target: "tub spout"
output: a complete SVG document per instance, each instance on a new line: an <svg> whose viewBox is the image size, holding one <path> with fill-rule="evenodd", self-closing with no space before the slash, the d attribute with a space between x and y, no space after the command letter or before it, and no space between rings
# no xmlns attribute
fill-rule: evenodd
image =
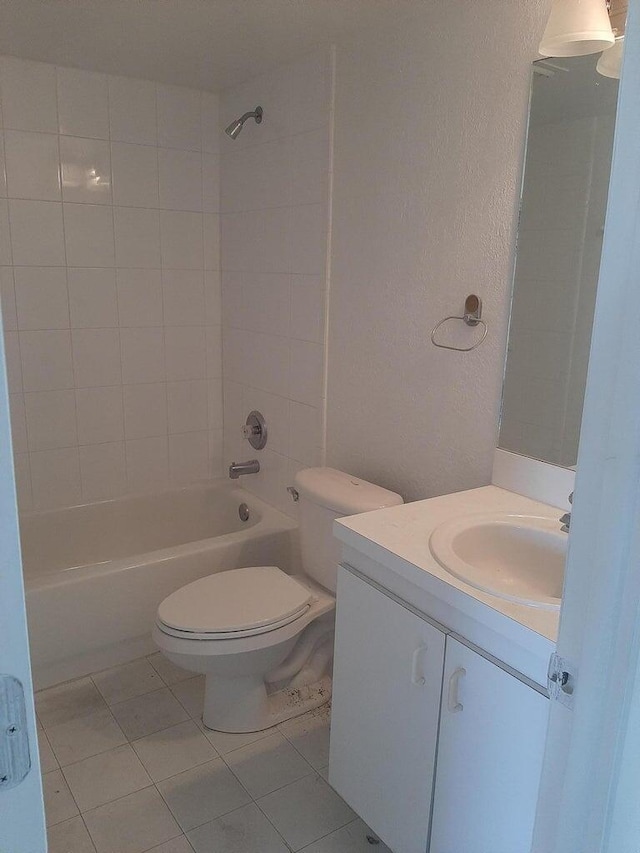
<svg viewBox="0 0 640 853"><path fill-rule="evenodd" d="M260 465L259 461L254 459L249 461L240 463L232 462L229 468L229 477L232 479L237 479L242 475L259 473L260 469Z"/></svg>

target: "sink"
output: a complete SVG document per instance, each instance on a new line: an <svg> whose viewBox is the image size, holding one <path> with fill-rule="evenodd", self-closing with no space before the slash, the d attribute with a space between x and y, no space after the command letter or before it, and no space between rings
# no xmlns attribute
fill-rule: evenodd
<svg viewBox="0 0 640 853"><path fill-rule="evenodd" d="M567 542L567 535L560 530L558 518L502 513L467 515L445 522L434 529L429 542L431 552L440 565L451 574L478 589L504 599L544 609L559 609L561 602Z"/></svg>

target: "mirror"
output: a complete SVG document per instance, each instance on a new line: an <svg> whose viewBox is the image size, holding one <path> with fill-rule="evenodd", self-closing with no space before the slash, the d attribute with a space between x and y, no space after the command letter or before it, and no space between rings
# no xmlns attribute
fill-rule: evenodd
<svg viewBox="0 0 640 853"><path fill-rule="evenodd" d="M597 74L595 56L540 60L533 68L525 168L521 204L499 442L501 448L568 468L576 463L611 164L618 81Z"/></svg>

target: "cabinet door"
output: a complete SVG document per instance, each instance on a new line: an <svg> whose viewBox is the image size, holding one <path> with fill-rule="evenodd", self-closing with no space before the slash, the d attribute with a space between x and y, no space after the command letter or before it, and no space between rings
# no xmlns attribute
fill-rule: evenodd
<svg viewBox="0 0 640 853"><path fill-rule="evenodd" d="M329 781L334 787L395 853L425 853L427 845L444 653L444 634L362 580L340 567L338 581Z"/></svg>
<svg viewBox="0 0 640 853"><path fill-rule="evenodd" d="M548 716L548 700L544 696L457 641L447 637L430 853L530 853L531 842Z"/></svg>

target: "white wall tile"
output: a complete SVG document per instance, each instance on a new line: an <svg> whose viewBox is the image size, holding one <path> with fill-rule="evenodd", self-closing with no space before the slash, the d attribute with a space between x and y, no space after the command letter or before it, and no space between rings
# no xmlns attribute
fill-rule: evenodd
<svg viewBox="0 0 640 853"><path fill-rule="evenodd" d="M57 391L34 392L25 394L25 411L29 450L36 451L56 448L71 447L77 444L76 411L74 390L61 390Z"/></svg>
<svg viewBox="0 0 640 853"><path fill-rule="evenodd" d="M12 267L0 267L0 303L2 310L2 325L5 330L16 330L18 327L14 280L14 271Z"/></svg>
<svg viewBox="0 0 640 853"><path fill-rule="evenodd" d="M115 329L95 329L73 329L72 334L75 383L78 388L115 385L122 383L119 331Z"/></svg>
<svg viewBox="0 0 640 853"><path fill-rule="evenodd" d="M65 240L67 262L68 266L89 267L113 267L115 262L113 220L112 212L110 207L98 205L64 203L64 212Z"/></svg>
<svg viewBox="0 0 640 853"><path fill-rule="evenodd" d="M126 385L123 388L125 433L127 439L134 439L165 435L167 431L167 400L166 385L162 383L154 383L150 384Z"/></svg>
<svg viewBox="0 0 640 853"><path fill-rule="evenodd" d="M112 198L111 186L112 182L109 144L105 141L94 139L60 136L60 151L62 194L64 201L98 204L111 204Z"/></svg>
<svg viewBox="0 0 640 853"><path fill-rule="evenodd" d="M122 267L145 268L160 268L160 237L158 210L117 207L114 210L117 265Z"/></svg>
<svg viewBox="0 0 640 853"><path fill-rule="evenodd" d="M157 327L163 325L163 304L161 270L147 269L118 269L117 277L118 306L120 325L124 327L142 327L146 326Z"/></svg>
<svg viewBox="0 0 640 853"><path fill-rule="evenodd" d="M139 145L113 141L111 148L113 183L113 196L115 205L155 208L159 207L158 150L155 146Z"/></svg>
<svg viewBox="0 0 640 853"><path fill-rule="evenodd" d="M166 378L170 381L189 379L203 379L206 375L206 352L205 327L181 326L165 328L165 350Z"/></svg>
<svg viewBox="0 0 640 853"><path fill-rule="evenodd" d="M61 266L65 264L65 247L63 233L62 204L56 202L12 200L9 204L13 264L21 265Z"/></svg>
<svg viewBox="0 0 640 853"><path fill-rule="evenodd" d="M76 400L78 439L80 445L96 444L119 441L124 438L123 398L122 387L118 385L113 387L101 387L80 389L76 390Z"/></svg>
<svg viewBox="0 0 640 853"><path fill-rule="evenodd" d="M9 218L9 207L6 199L0 199L0 265L12 265L12 250L10 237Z"/></svg>
<svg viewBox="0 0 640 853"><path fill-rule="evenodd" d="M198 91L175 86L159 85L157 91L158 142L160 146L199 151L201 147L201 95Z"/></svg>
<svg viewBox="0 0 640 853"><path fill-rule="evenodd" d="M16 487L18 503L19 512L30 512L33 508L33 501L31 481L31 471L29 453L18 452L14 454L14 469L16 481Z"/></svg>
<svg viewBox="0 0 640 853"><path fill-rule="evenodd" d="M167 383L168 415L168 426L170 434L194 431L207 430L208 412L207 382L203 380L192 380L194 381L172 382Z"/></svg>
<svg viewBox="0 0 640 853"><path fill-rule="evenodd" d="M202 207L205 212L212 213L216 213L220 211L220 159L218 155L211 154L204 152L202 155Z"/></svg>
<svg viewBox="0 0 640 853"><path fill-rule="evenodd" d="M20 393L10 394L10 407L11 435L14 454L20 453L28 451L28 445L24 394Z"/></svg>
<svg viewBox="0 0 640 853"><path fill-rule="evenodd" d="M321 343L324 335L325 296L325 279L321 276L307 276L293 275L291 279L291 337Z"/></svg>
<svg viewBox="0 0 640 853"><path fill-rule="evenodd" d="M131 491L144 491L164 488L168 483L168 445L166 436L136 439L126 442L127 487Z"/></svg>
<svg viewBox="0 0 640 853"><path fill-rule="evenodd" d="M120 331L122 355L122 378L124 384L148 383L163 381L165 377L164 362L164 333L162 328L122 328Z"/></svg>
<svg viewBox="0 0 640 853"><path fill-rule="evenodd" d="M181 485L207 479L209 475L208 442L208 432L191 432L184 434L170 435L168 440L169 444L169 475L172 483Z"/></svg>
<svg viewBox="0 0 640 853"><path fill-rule="evenodd" d="M151 82L123 77L109 77L109 100L111 135L112 140L151 145L155 145L157 141L156 108L156 85Z"/></svg>
<svg viewBox="0 0 640 853"><path fill-rule="evenodd" d="M219 377L223 375L222 354L222 327L219 325L215 326L206 326L206 345L207 377Z"/></svg>
<svg viewBox="0 0 640 853"><path fill-rule="evenodd" d="M223 401L222 376L208 381L208 386L207 390L208 398L208 426L209 430L217 431L223 429Z"/></svg>
<svg viewBox="0 0 640 853"><path fill-rule="evenodd" d="M7 194L12 198L47 200L55 201L60 199L59 159L58 137L54 134L7 130L4 135L5 161L7 188Z"/></svg>
<svg viewBox="0 0 640 853"><path fill-rule="evenodd" d="M79 447L79 458L82 494L83 500L89 502L108 499L122 495L126 489L126 476L125 447L123 442L115 442L96 445Z"/></svg>
<svg viewBox="0 0 640 853"><path fill-rule="evenodd" d="M172 211L161 211L160 215L161 237L161 247L162 267L169 269L203 269L203 217L197 213Z"/></svg>
<svg viewBox="0 0 640 853"><path fill-rule="evenodd" d="M75 268L67 270L67 276L71 323L72 328L112 328L118 326L118 307L116 293L115 270L103 268Z"/></svg>
<svg viewBox="0 0 640 853"><path fill-rule="evenodd" d="M69 329L69 312L66 270L62 267L17 267L14 274L18 327L22 330Z"/></svg>
<svg viewBox="0 0 640 853"><path fill-rule="evenodd" d="M174 149L158 148L159 194L160 207L172 210L201 211L203 190L201 156L199 152L185 151Z"/></svg>
<svg viewBox="0 0 640 853"><path fill-rule="evenodd" d="M6 197L7 193L6 176L6 169L4 151L4 142L1 133L0 136L0 197ZM1 126L1 114L0 116L0 128Z"/></svg>
<svg viewBox="0 0 640 853"><path fill-rule="evenodd" d="M62 134L85 137L109 138L107 79L105 75L71 68L57 68L57 86L59 129Z"/></svg>
<svg viewBox="0 0 640 853"><path fill-rule="evenodd" d="M223 442L224 436L223 429L209 431L208 435L209 443L208 451L209 453L209 476L214 478L226 475L224 459L223 458L224 446Z"/></svg>
<svg viewBox="0 0 640 853"><path fill-rule="evenodd" d="M203 273L199 271L189 270L165 270L162 275L164 315L164 321L167 326L203 325L206 319L205 314L205 299Z"/></svg>
<svg viewBox="0 0 640 853"><path fill-rule="evenodd" d="M291 367L289 392L292 400L314 406L321 406L323 391L324 352L322 344L291 340Z"/></svg>
<svg viewBox="0 0 640 853"><path fill-rule="evenodd" d="M43 451L30 453L31 478L34 508L41 510L56 507L77 505L80 501L81 497L80 475L78 447Z"/></svg>
<svg viewBox="0 0 640 853"><path fill-rule="evenodd" d="M68 389L73 387L73 372L71 350L71 337L69 331L45 330L41 331L20 331L20 351L22 367L23 386L25 391L34 391Z"/></svg>
<svg viewBox="0 0 640 853"><path fill-rule="evenodd" d="M17 392L22 390L23 385L21 356L19 338L19 333L16 331L4 331L4 341L8 387L13 392Z"/></svg>
<svg viewBox="0 0 640 853"><path fill-rule="evenodd" d="M292 97L291 106L292 114L295 118L296 129L300 131L308 131L322 126L326 121L329 109L330 87L329 55L325 50L310 57L295 64L292 79Z"/></svg>
<svg viewBox="0 0 640 853"><path fill-rule="evenodd" d="M41 63L26 61L10 57L1 57L0 66L2 93L2 115L4 127L13 129L57 132L58 128L56 98L56 78L51 65Z"/></svg>
<svg viewBox="0 0 640 853"><path fill-rule="evenodd" d="M205 270L219 270L220 266L220 218L218 214L207 214L203 215L204 263Z"/></svg>
<svg viewBox="0 0 640 853"><path fill-rule="evenodd" d="M290 266L291 272L299 274L324 274L326 265L326 233L327 223L325 206L321 204L313 204L300 206L292 209L292 215L290 235Z"/></svg>
<svg viewBox="0 0 640 853"><path fill-rule="evenodd" d="M322 422L322 413L320 409L292 401L290 410L289 433L289 456L303 465L311 467L319 464L320 448L320 437Z"/></svg>
<svg viewBox="0 0 640 853"><path fill-rule="evenodd" d="M207 92L203 92L201 102L201 112L202 148L202 152L217 153L219 150L220 123L219 116L219 95Z"/></svg>

